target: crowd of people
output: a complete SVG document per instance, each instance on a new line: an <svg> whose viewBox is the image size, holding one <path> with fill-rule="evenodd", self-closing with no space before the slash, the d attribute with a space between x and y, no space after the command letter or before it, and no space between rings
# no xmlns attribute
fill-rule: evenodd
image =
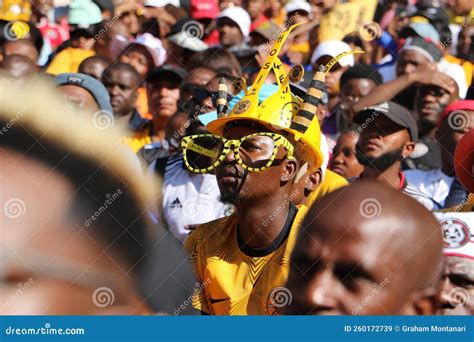
<svg viewBox="0 0 474 342"><path fill-rule="evenodd" d="M398 1L276 0L6 0L0 3L0 245L0 314L329 315L473 315L474 309L474 15L473 0L402 0Z"/></svg>

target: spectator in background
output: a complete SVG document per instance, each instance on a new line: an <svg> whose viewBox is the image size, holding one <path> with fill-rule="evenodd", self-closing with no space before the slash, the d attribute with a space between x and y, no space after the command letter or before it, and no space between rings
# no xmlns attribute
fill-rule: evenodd
<svg viewBox="0 0 474 342"><path fill-rule="evenodd" d="M110 65L110 61L102 57L98 56L89 57L82 61L78 68L78 72L93 77L98 80L100 80L104 72Z"/></svg>
<svg viewBox="0 0 474 342"><path fill-rule="evenodd" d="M325 83L326 83L329 99L328 106L330 113L334 110L337 104L340 100L340 89L339 82L342 75L348 68L354 66L354 58L352 54L345 56L338 61L327 74ZM320 43L316 49L315 49L311 58L311 62L314 70L318 70L318 66L325 65L336 56L344 52L351 51L351 49L349 45L341 41L326 41ZM323 125L323 131L325 131L325 127ZM335 132L326 132L332 134Z"/></svg>
<svg viewBox="0 0 474 342"><path fill-rule="evenodd" d="M115 14L119 21L123 22L127 29L131 37L136 37L140 31L141 27L141 19L138 13L143 8L141 4L134 0L124 0L116 6L115 10Z"/></svg>
<svg viewBox="0 0 474 342"><path fill-rule="evenodd" d="M201 52L196 53L191 63L190 69L194 69L200 67L205 67L211 69L217 73L222 72L229 74L233 76L239 76L241 72L241 66L239 62L235 56L227 50L215 47L216 48L210 48Z"/></svg>
<svg viewBox="0 0 474 342"><path fill-rule="evenodd" d="M356 147L359 136L357 130L352 131L345 131L340 134L335 145L329 167L332 171L347 179L358 178L364 170L364 166L357 161L356 152Z"/></svg>
<svg viewBox="0 0 474 342"><path fill-rule="evenodd" d="M196 110L196 102L194 97L196 89L200 89L204 88L209 81L216 76L216 73L212 70L205 67L198 67L190 71L188 76L180 86L180 98L179 107L187 113L192 115L192 112Z"/></svg>
<svg viewBox="0 0 474 342"><path fill-rule="evenodd" d="M227 49L231 47L242 45L249 36L251 21L249 14L241 7L229 7L222 11L217 18L217 27L219 34L219 38L220 46Z"/></svg>
<svg viewBox="0 0 474 342"><path fill-rule="evenodd" d="M440 167L432 170L409 170L405 172L408 182L416 189L433 199L441 209L445 207L445 202L455 177L454 158L456 146L460 140L470 129L474 128L474 101L463 100L454 102L445 109L438 119L437 126L436 139L441 157Z"/></svg>
<svg viewBox="0 0 474 342"><path fill-rule="evenodd" d="M136 153L144 144L143 137L147 138L146 130L149 130L149 121L141 117L136 108L136 102L138 95L138 88L141 82L141 78L137 71L129 64L121 63L114 64L105 71L101 81L106 88L109 94L114 117L114 121L119 127L123 127L128 134L123 137L123 141Z"/></svg>
<svg viewBox="0 0 474 342"><path fill-rule="evenodd" d="M334 191L316 202L309 210L302 224L295 247L291 256L291 265L289 277L286 286L293 295L293 300L284 310L283 314L304 315L433 315L436 309L434 305L434 293L438 283L438 274L442 259L442 238L439 225L431 213L414 200L377 182L368 182L364 181ZM376 204L377 216L373 217L371 203L366 202L369 197ZM374 297L365 305L360 305L369 295ZM351 217L351 224L347 225L347 217ZM374 296L374 289L378 289L377 295Z"/></svg>
<svg viewBox="0 0 474 342"><path fill-rule="evenodd" d="M286 20L286 14L284 8L283 2L279 0L268 0L268 6L265 12L265 16L271 21L275 24L280 27L283 26Z"/></svg>
<svg viewBox="0 0 474 342"><path fill-rule="evenodd" d="M33 63L37 64L39 53L34 44L32 40L28 39L20 39L16 40L3 40L1 47L1 53L4 58L11 55L21 55L26 57L30 59Z"/></svg>
<svg viewBox="0 0 474 342"><path fill-rule="evenodd" d="M364 172L360 175L359 179L375 179L385 183L388 187L399 190L416 199L430 210L441 209L430 197L420 192L410 185L401 169L401 162L413 153L418 137L417 123L407 109L393 102L385 102L373 107L367 108L357 113L353 121L360 125L360 136L356 148L356 157L360 164L364 165Z"/></svg>
<svg viewBox="0 0 474 342"><path fill-rule="evenodd" d="M187 72L181 68L169 65L164 65L150 71L147 77L147 93L149 113L152 117L151 122L151 126L143 140L143 145L149 144L153 141L158 141L163 139L165 135L165 127L168 120L178 109L178 104L180 91L179 87L182 82L187 76Z"/></svg>
<svg viewBox="0 0 474 342"><path fill-rule="evenodd" d="M94 43L94 35L85 29L78 28L71 32L71 37L68 46L57 54L56 54L45 71L50 74L57 75L63 73L77 73L80 64L87 58L96 55L93 49Z"/></svg>
<svg viewBox="0 0 474 342"><path fill-rule="evenodd" d="M357 64L347 70L342 74L339 82L340 84L340 105L332 115L330 120L327 121L323 127L337 134L343 131L356 129L353 120L356 113L354 110L354 106L365 96L369 95L374 88L383 83L382 77L378 71L372 67L364 64Z"/></svg>
<svg viewBox="0 0 474 342"><path fill-rule="evenodd" d="M99 111L113 122L112 112L113 112L110 102L110 98L106 88L97 80L89 76L77 73L64 73L56 76L54 80L57 87L64 95L67 100L81 110L92 113L98 113Z"/></svg>
<svg viewBox="0 0 474 342"><path fill-rule="evenodd" d="M288 50L286 54L289 64L293 65L296 64L301 64L306 65L310 59L309 26L308 29L301 29L301 32L296 34L289 45ZM287 25L290 26L299 23L309 23L311 19L311 5L307 2L303 0L290 0L285 6L285 10L287 14Z"/></svg>
<svg viewBox="0 0 474 342"><path fill-rule="evenodd" d="M249 31L252 32L255 28L264 23L270 20L265 16L265 12L268 8L268 0L243 0L243 7L247 12L251 19L251 23Z"/></svg>

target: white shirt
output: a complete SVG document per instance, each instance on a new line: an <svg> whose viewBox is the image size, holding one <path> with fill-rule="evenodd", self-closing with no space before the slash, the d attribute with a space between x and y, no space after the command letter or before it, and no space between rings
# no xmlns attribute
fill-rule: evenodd
<svg viewBox="0 0 474 342"><path fill-rule="evenodd" d="M449 193L450 188L454 178L446 175L439 169L435 170L431 170L427 171L421 170L411 170L403 171L409 184L414 188L420 192L426 195L435 201L443 207L445 200Z"/></svg>
<svg viewBox="0 0 474 342"><path fill-rule="evenodd" d="M233 211L233 207L220 201L220 194L215 175L209 174L197 174L190 171L184 166L182 154L169 157L166 165L162 190L162 215L158 216L158 220L162 222L181 242L185 241L191 231L188 226L205 223L222 217L229 216ZM149 172L155 172L156 160L149 166Z"/></svg>

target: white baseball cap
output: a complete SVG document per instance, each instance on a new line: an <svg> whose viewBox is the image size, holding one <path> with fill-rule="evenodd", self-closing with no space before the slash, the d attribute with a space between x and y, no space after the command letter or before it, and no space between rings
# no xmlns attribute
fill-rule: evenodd
<svg viewBox="0 0 474 342"><path fill-rule="evenodd" d="M223 18L225 17L230 19L236 23L240 29L244 37L248 38L251 24L251 19L247 11L241 7L235 6L233 7L229 7L225 9L219 14L218 18Z"/></svg>
<svg viewBox="0 0 474 342"><path fill-rule="evenodd" d="M335 41L325 41L320 43L314 51L310 62L314 63L321 57L327 55L331 57L334 57L344 52L351 51L350 46L346 43L342 41L338 41L334 40ZM354 66L355 62L353 55L349 54L341 58L338 62L342 67L349 66Z"/></svg>
<svg viewBox="0 0 474 342"><path fill-rule="evenodd" d="M465 72L463 68L460 65L451 63L443 59L437 63L437 69L441 72L452 78L458 86L459 92L459 98L464 99L467 93L468 89Z"/></svg>
<svg viewBox="0 0 474 342"><path fill-rule="evenodd" d="M164 7L169 4L170 4L176 7L180 7L180 0L146 0L144 3L145 6L154 7Z"/></svg>
<svg viewBox="0 0 474 342"><path fill-rule="evenodd" d="M312 9L310 4L306 1L302 0L294 0L287 3L284 9L285 9L286 13L290 13L296 11L304 11L310 14L312 13Z"/></svg>

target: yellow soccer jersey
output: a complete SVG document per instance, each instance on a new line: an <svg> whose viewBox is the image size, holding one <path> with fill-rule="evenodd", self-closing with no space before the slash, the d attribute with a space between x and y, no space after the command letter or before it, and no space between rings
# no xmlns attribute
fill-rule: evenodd
<svg viewBox="0 0 474 342"><path fill-rule="evenodd" d="M288 277L291 253L294 247L301 222L307 210L303 205L299 210L292 204L284 229L269 247L256 249L245 245L239 238L237 227L236 214L201 225L193 231L185 243L185 248L188 253L196 275L201 285L195 292L193 298L193 306L202 312L213 315L277 315L280 309L291 302L291 295L287 289L283 287Z"/></svg>

